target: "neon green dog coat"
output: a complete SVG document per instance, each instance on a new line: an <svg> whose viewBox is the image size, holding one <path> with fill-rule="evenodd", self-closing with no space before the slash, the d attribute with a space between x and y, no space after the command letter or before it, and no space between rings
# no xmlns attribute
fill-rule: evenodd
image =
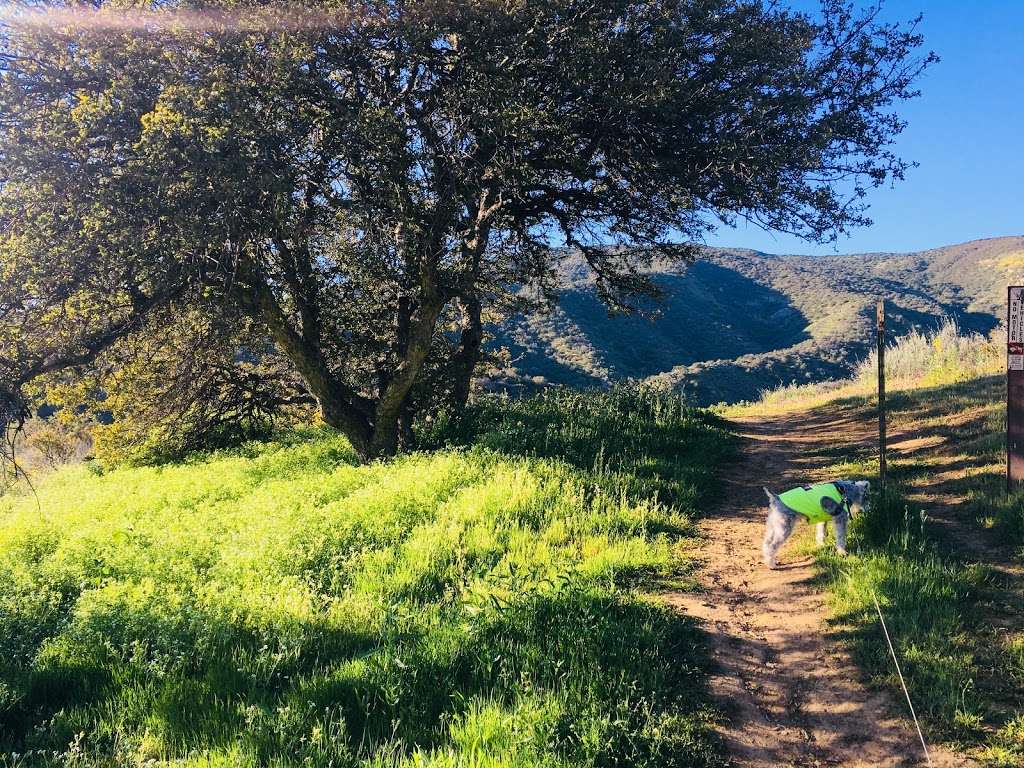
<svg viewBox="0 0 1024 768"><path fill-rule="evenodd" d="M804 486L795 488L780 494L778 498L789 508L807 518L810 523L830 522L834 518L822 507L821 500L826 497L834 501L839 507L843 507L845 503L839 490L835 484L827 482L809 486Z"/></svg>

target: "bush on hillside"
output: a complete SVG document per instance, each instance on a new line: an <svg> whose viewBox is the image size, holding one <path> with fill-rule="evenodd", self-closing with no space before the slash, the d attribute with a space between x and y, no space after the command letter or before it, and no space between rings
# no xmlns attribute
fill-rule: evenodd
<svg viewBox="0 0 1024 768"><path fill-rule="evenodd" d="M977 333L961 334L955 322L948 320L935 331L914 331L897 339L886 347L885 358L886 380L896 386L934 386L954 383L1000 372L1004 364L1005 346L997 343L994 337L987 338ZM872 352L857 368L855 379L872 389L877 382L878 352Z"/></svg>
<svg viewBox="0 0 1024 768"><path fill-rule="evenodd" d="M633 499L655 495L663 503L687 507L695 503L698 495L706 491L718 468L732 455L733 444L723 423L718 417L688 405L680 394L650 388L621 386L608 390L583 391L565 388L552 388L525 399L494 395L479 397L459 419L436 421L423 430L422 439L427 446L478 445L510 455L555 458L597 477L609 491L628 493Z"/></svg>
<svg viewBox="0 0 1024 768"><path fill-rule="evenodd" d="M311 420L310 398L303 393L294 373L267 341L264 329L247 321L213 317L175 308L164 312L134 334L113 344L92 364L69 374L56 374L39 381L32 394L36 403L53 412L49 422L86 435L96 460L106 468L127 464L146 464L179 459L192 452L221 448L272 435L273 429Z"/></svg>

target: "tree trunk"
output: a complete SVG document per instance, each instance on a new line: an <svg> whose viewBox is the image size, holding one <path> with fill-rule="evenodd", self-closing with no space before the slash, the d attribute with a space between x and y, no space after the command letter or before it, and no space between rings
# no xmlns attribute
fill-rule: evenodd
<svg viewBox="0 0 1024 768"><path fill-rule="evenodd" d="M415 413L407 399L405 404L399 417L398 428L398 442L399 450L405 452L415 450L416 446L416 437L413 429L415 417Z"/></svg>
<svg viewBox="0 0 1024 768"><path fill-rule="evenodd" d="M250 269L245 275L246 285L236 285L235 292L241 305L249 312L265 323L272 337L294 364L318 404L320 414L325 423L345 434L360 457L365 459L371 456L370 450L373 431L371 422L372 402L346 386L330 371L317 344L296 332L270 289L258 274Z"/></svg>
<svg viewBox="0 0 1024 768"><path fill-rule="evenodd" d="M469 397L473 375L481 356L483 339L482 314L481 303L477 297L471 296L460 300L463 313L463 327L460 338L460 347L455 356L452 367L453 385L453 405L457 413L461 413L465 408Z"/></svg>
<svg viewBox="0 0 1024 768"><path fill-rule="evenodd" d="M295 365L318 404L321 416L326 423L344 433L363 460L393 456L398 450L402 430L413 416L409 411L407 398L429 353L438 318L445 303L439 296L432 274L426 278L423 288L424 299L409 314L407 305L400 310L399 335L405 337L401 350L401 361L382 389L376 401L361 395L346 385L330 370L316 341L308 334L300 334L293 326L268 285L256 269L249 265L235 289L240 305L266 324L274 340Z"/></svg>
<svg viewBox="0 0 1024 768"><path fill-rule="evenodd" d="M317 401L320 417L327 425L342 432L348 439L359 457L364 460L369 458L369 446L371 430L368 422L365 418L352 419L350 404L338 396L336 392L329 385L317 392L310 386ZM309 379L305 377L309 387Z"/></svg>
<svg viewBox="0 0 1024 768"><path fill-rule="evenodd" d="M367 454L370 459L394 455L397 451L399 443L400 421L406 406L406 399L416 379L429 352L437 320L443 307L442 300L432 297L415 309L410 319L405 355L387 386L382 392L376 406Z"/></svg>

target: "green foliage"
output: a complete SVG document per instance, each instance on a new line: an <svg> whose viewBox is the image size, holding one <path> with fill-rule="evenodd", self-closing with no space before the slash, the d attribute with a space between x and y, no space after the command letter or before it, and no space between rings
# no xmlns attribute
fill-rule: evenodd
<svg viewBox="0 0 1024 768"><path fill-rule="evenodd" d="M609 494L625 493L635 499L653 495L665 503L694 509L724 462L732 457L734 445L721 420L691 407L677 394L632 387L619 387L608 391L548 390L529 398L479 397L456 422L438 422L423 435L428 444L480 445L506 454L559 459L590 473Z"/></svg>
<svg viewBox="0 0 1024 768"><path fill-rule="evenodd" d="M90 365L55 373L34 382L34 401L55 412L49 423L90 442L92 455L107 468L124 463L143 463L178 458L198 450L219 448L270 435L273 427L311 421L311 399L303 395L301 381L269 343L264 329L244 318L227 316L226 310L201 312L179 304L157 314L135 332L111 344Z"/></svg>
<svg viewBox="0 0 1024 768"><path fill-rule="evenodd" d="M124 468L99 476L80 467L61 470L39 486L39 498L0 498L0 745L28 765L334 765L572 765L695 766L717 764L702 681L700 639L694 625L632 591L637 578L679 570L678 544L671 532L684 528L711 479L704 456L724 455L728 442L719 425L664 400L622 393L597 396L589 407L579 396L481 405L469 423L487 447L445 450L360 466L348 442L329 433L303 432L159 467ZM659 503L626 475L673 460L692 469L671 475L672 506ZM624 453L588 451L578 421L624 427L608 446ZM539 457L565 449L569 461ZM648 444L639 430L652 418ZM532 411L544 418L518 425Z"/></svg>
<svg viewBox="0 0 1024 768"><path fill-rule="evenodd" d="M981 756L984 764L993 768L1017 768L1024 763L1024 715L1018 715L997 731L990 745L986 747ZM1018 667L1024 670L1024 662Z"/></svg>
<svg viewBox="0 0 1024 768"><path fill-rule="evenodd" d="M969 505L980 524L997 532L1002 541L1018 549L1019 553L1024 554L1024 491L1007 492L1005 468L1007 427L1005 374L986 379L986 386L973 394L961 395L963 406L980 410L979 419L970 432L961 426L960 431L968 440L964 441L963 452L981 470L972 472L965 490Z"/></svg>
<svg viewBox="0 0 1024 768"><path fill-rule="evenodd" d="M929 537L923 513L892 490L885 496L877 495L869 512L855 519L851 529L851 547L859 556L844 560L828 550L819 559L819 565L830 586L835 622L845 628L842 633L851 645L855 661L871 680L896 689L899 684L874 604L877 597L889 628L917 713L931 730L947 738L977 737L985 712L983 699L973 689L978 670L973 638L969 635L971 607L986 586L986 572L978 566L966 566L942 554Z"/></svg>

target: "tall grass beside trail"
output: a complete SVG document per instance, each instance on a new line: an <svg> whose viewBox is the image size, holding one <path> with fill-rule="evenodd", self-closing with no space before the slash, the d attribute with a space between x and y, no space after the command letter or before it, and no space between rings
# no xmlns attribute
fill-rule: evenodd
<svg viewBox="0 0 1024 768"><path fill-rule="evenodd" d="M1003 372L1005 368L1005 344L998 339L998 331L988 338L976 333L961 334L954 321L948 320L938 328L930 331L914 331L887 344L885 355L886 387L891 391L937 386L957 383ZM873 350L857 367L849 380L807 384L791 384L764 391L758 403L723 409L726 413L737 410L782 410L811 407L841 398L863 399L874 395L877 388L877 352Z"/></svg>
<svg viewBox="0 0 1024 768"><path fill-rule="evenodd" d="M855 557L839 558L830 547L820 551L818 558L819 571L831 591L832 619L851 651L857 667L871 682L890 688L897 700L902 700L902 688L880 624L874 600L880 603L914 706L929 740L952 741L980 749L976 754L986 766L1024 766L1024 717L1012 718L1001 727L993 729L990 723L1003 721L1005 713L992 710L991 692L978 689L983 676L1002 680L1008 686L1024 678L1024 654L1016 660L985 646L977 607L992 589L989 572L981 566L964 564L941 548L923 511L906 500L897 487L884 495L875 494L870 510L852 521L850 544Z"/></svg>
<svg viewBox="0 0 1024 768"><path fill-rule="evenodd" d="M1005 331L1002 343L998 343L995 335L988 338L976 333L961 334L955 322L948 320L936 330L923 332L917 330L898 338L886 347L885 356L886 383L895 389L925 387L958 383L1001 372L1005 364ZM878 353L873 350L857 369L855 378L869 392L877 387Z"/></svg>
<svg viewBox="0 0 1024 768"><path fill-rule="evenodd" d="M714 462L730 450L730 438L716 421L667 397L622 392L586 395L562 393L525 401L483 400L460 425L434 425L435 441L477 443L360 466L344 439L324 432L304 432L159 467L126 468L99 475L82 466L63 469L38 485L38 497L0 497L0 764L23 766L707 766L720 764L704 687L702 640L694 624L640 594L637 580L677 572L681 554L679 537L713 481Z"/></svg>
<svg viewBox="0 0 1024 768"><path fill-rule="evenodd" d="M900 660L916 710L930 734L945 739L969 738L982 722L983 711L971 688L976 672L970 639L966 636L969 608L986 581L983 569L961 565L941 553L927 534L927 523L920 510L910 505L896 490L884 495L876 495L868 513L854 519L851 529L851 548L858 556L840 559L831 549L822 550L818 562L830 586L834 621L841 627L858 666L869 679L901 693L898 677L876 612L874 597L879 601Z"/></svg>

